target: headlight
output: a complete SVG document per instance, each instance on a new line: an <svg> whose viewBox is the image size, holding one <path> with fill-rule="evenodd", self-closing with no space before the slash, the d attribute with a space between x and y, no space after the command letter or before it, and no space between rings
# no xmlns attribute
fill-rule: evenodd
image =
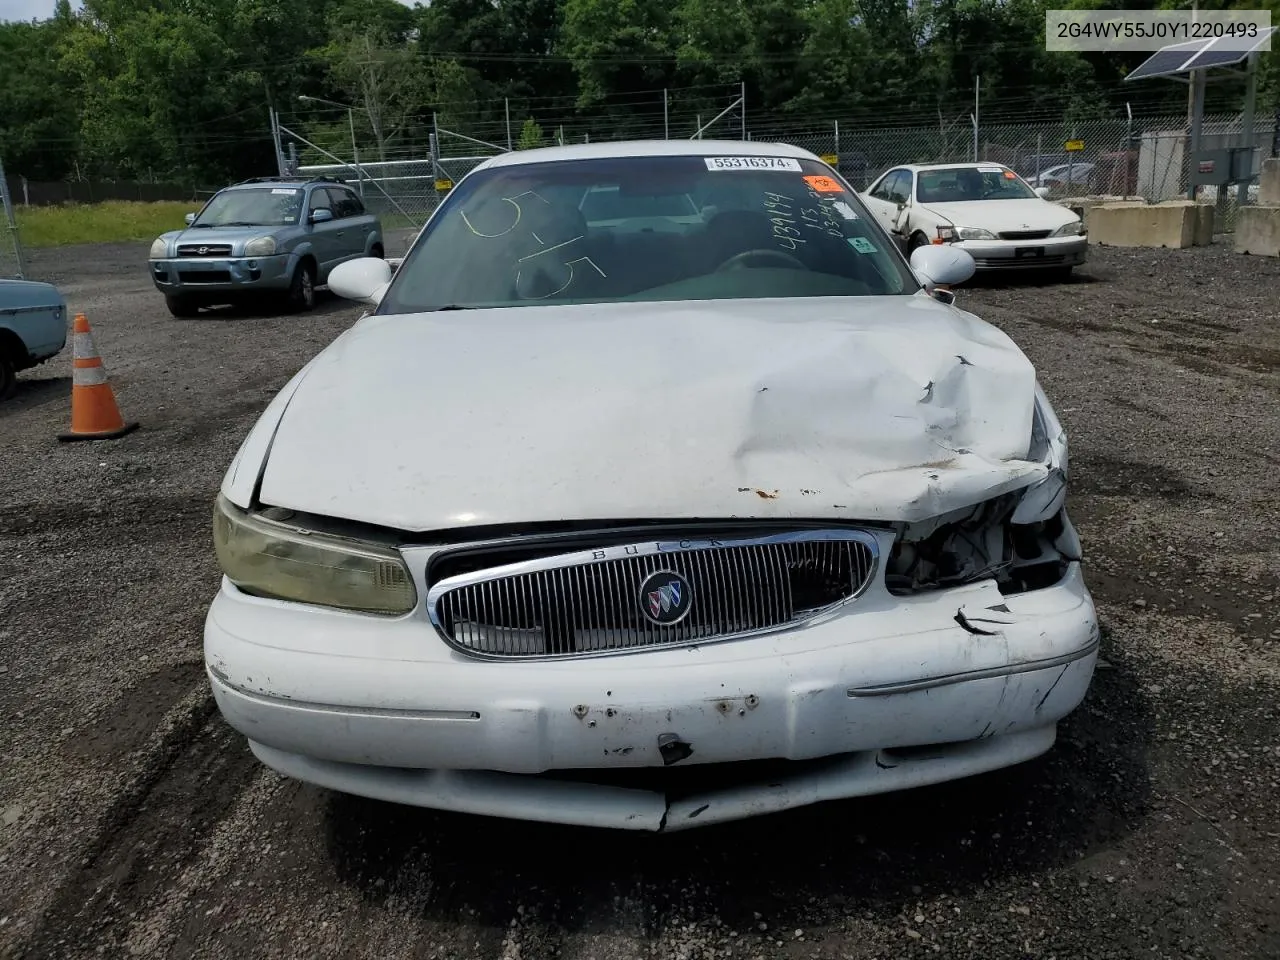
<svg viewBox="0 0 1280 960"><path fill-rule="evenodd" d="M1057 237L1077 236L1084 233L1084 226L1082 220L1077 220L1064 225L1053 232L1052 236Z"/></svg>
<svg viewBox="0 0 1280 960"><path fill-rule="evenodd" d="M961 226L955 228L960 240L993 240L997 239L996 235L990 231L981 228Z"/></svg>
<svg viewBox="0 0 1280 960"><path fill-rule="evenodd" d="M162 237L155 240L151 246L149 256L150 259L162 259L168 257L168 241Z"/></svg>
<svg viewBox="0 0 1280 960"><path fill-rule="evenodd" d="M244 249L244 256L251 257L270 256L276 252L276 244L274 238L267 236L253 239L246 243Z"/></svg>
<svg viewBox="0 0 1280 960"><path fill-rule="evenodd" d="M227 578L248 593L278 599L378 614L402 614L413 610L417 595L408 570L398 551L385 546L296 529L262 519L239 509L219 494L214 511L214 541L218 561Z"/></svg>

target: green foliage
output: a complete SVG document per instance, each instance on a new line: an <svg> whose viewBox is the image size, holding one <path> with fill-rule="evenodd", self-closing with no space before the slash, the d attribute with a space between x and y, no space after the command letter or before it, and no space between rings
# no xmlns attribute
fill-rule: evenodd
<svg viewBox="0 0 1280 960"><path fill-rule="evenodd" d="M150 241L162 233L183 227L183 214L198 211L200 203L108 201L94 204L67 204L44 207L18 208L17 221L23 244L28 247L50 247L84 243Z"/></svg>
<svg viewBox="0 0 1280 960"><path fill-rule="evenodd" d="M71 176L188 181L210 186L276 168L266 120L271 106L328 153L349 157L353 130L365 162L420 151L432 126L504 144L508 111L570 128L574 141L590 130L621 137L635 130L639 114L660 123L667 89L674 136L687 136L695 114L709 121L743 85L750 127L769 119L816 125L944 127L966 123L979 77L984 123L1053 117L1074 124L1133 111L1177 113L1185 108L1185 88L1164 81L1121 82L1146 54L1052 54L1044 50L1044 13L1049 7L1106 7L1101 0L439 0L409 6L396 0L87 0L78 14L60 0L51 20L0 24L0 155L10 172L41 180ZM1262 55L1258 111L1265 116L1280 102L1280 56ZM1207 110L1240 110L1244 83L1229 79L1209 86ZM1259 0L1203 0L1202 8L1259 6ZM1184 0L1137 0L1131 7L1185 6ZM1260 1L1280 23L1280 0ZM299 104L301 94L351 107L312 102Z"/></svg>
<svg viewBox="0 0 1280 960"><path fill-rule="evenodd" d="M535 149L543 146L543 132L541 126L531 117L525 120L520 132L519 142L515 145L517 150Z"/></svg>

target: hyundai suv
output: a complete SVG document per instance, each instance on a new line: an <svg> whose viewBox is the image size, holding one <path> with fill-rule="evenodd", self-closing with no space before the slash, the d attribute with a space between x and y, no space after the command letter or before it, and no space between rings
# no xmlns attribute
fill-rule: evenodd
<svg viewBox="0 0 1280 960"><path fill-rule="evenodd" d="M151 277L175 317L194 317L201 307L266 296L281 299L290 310L306 311L314 307L316 286L326 283L330 271L341 262L363 257L384 258L383 232L379 218L367 212L359 196L347 184L328 178L256 178L219 190L197 214L186 214L187 228L166 233L154 240L150 252Z"/></svg>

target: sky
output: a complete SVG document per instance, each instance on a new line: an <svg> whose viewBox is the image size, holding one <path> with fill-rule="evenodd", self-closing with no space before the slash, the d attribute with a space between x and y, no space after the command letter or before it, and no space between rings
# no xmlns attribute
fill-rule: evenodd
<svg viewBox="0 0 1280 960"><path fill-rule="evenodd" d="M28 21L34 19L43 19L52 15L56 0L0 0L0 21ZM72 9L79 9L82 5L81 0L71 0Z"/></svg>
<svg viewBox="0 0 1280 960"><path fill-rule="evenodd" d="M0 22L7 21L27 21L38 18L42 19L51 16L55 5L55 0L0 0ZM72 9L80 9L82 5L82 0L71 0ZM412 6L413 0L399 0L407 5Z"/></svg>

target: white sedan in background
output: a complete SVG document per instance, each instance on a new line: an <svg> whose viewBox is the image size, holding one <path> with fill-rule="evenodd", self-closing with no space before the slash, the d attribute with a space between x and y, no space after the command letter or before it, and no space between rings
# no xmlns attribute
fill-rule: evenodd
<svg viewBox="0 0 1280 960"><path fill-rule="evenodd" d="M979 270L1025 269L1052 270L1064 276L1087 259L1087 236L1081 218L1067 208L1046 200L1047 188L1034 189L1007 166L989 163L906 165L887 170L860 198L908 254L923 245L952 244L969 252Z"/></svg>
<svg viewBox="0 0 1280 960"><path fill-rule="evenodd" d="M224 577L205 624L205 664L220 711L264 763L291 777L362 796L453 811L637 830L670 832L814 803L935 783L1023 762L1052 748L1058 724L1087 694L1098 654L1099 629L1066 507L1067 440L1029 360L1006 334L957 307L945 289L973 275L970 256L949 246L925 246L907 264L842 177L810 152L777 143L644 141L518 151L485 160L444 198L394 274L385 259L351 260L330 275L333 292L374 307L293 377L247 436L217 496L214 541Z"/></svg>

